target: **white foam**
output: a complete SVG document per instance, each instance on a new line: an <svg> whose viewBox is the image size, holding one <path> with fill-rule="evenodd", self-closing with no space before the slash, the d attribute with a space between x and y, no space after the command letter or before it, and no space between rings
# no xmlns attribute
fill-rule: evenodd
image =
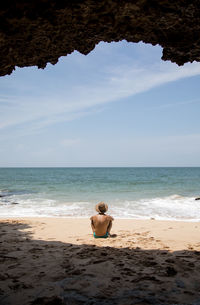
<svg viewBox="0 0 200 305"><path fill-rule="evenodd" d="M146 198L138 200L124 200L116 199L109 202L109 213L117 218L123 218L146 219L153 218L163 220L200 221L200 201L195 201L195 197L184 197L176 194L165 197L158 197L150 199ZM71 201L65 202L44 198L44 194L41 194L34 197L32 193L28 195L16 195L0 198L0 217L88 217L94 213L94 206L96 202L80 201L73 202ZM13 202L16 202L20 204L10 204Z"/></svg>

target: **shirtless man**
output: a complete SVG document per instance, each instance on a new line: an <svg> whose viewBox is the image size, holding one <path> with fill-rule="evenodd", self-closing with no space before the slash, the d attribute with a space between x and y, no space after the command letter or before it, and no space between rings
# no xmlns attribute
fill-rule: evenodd
<svg viewBox="0 0 200 305"><path fill-rule="evenodd" d="M93 216L90 218L91 222L91 225L94 237L97 238L106 238L111 235L110 234L111 229L112 225L112 221L115 220L110 216L105 214L105 213L108 209L108 205L103 202L101 202L97 204L95 208L98 213L98 214Z"/></svg>

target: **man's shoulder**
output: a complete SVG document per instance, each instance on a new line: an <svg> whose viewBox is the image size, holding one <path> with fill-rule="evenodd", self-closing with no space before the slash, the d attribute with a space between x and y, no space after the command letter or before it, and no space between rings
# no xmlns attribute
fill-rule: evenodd
<svg viewBox="0 0 200 305"><path fill-rule="evenodd" d="M112 216L108 215L106 215L109 220L113 221L114 219Z"/></svg>
<svg viewBox="0 0 200 305"><path fill-rule="evenodd" d="M111 216L106 214L107 215L103 215L107 217L106 218L110 221L113 221L115 219ZM99 218L97 217L100 215L96 214L98 215L94 215L90 217L90 220L94 220Z"/></svg>

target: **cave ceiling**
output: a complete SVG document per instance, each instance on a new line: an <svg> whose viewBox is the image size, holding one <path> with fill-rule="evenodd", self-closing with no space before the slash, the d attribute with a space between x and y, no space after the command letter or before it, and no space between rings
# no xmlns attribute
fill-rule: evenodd
<svg viewBox="0 0 200 305"><path fill-rule="evenodd" d="M182 66L186 62L200 61L200 2L193 0L188 1L184 0L144 0L128 1L120 0L116 1L112 0L105 1L77 0L65 0L61 1L57 0L48 0L10 1L0 1L0 76L11 74L15 67L36 66L44 69L47 63L56 64L60 56L65 56L76 50L83 54L87 55L101 41L108 42L125 40L136 43L140 41L154 45L159 45L163 48L162 60L168 60Z"/></svg>

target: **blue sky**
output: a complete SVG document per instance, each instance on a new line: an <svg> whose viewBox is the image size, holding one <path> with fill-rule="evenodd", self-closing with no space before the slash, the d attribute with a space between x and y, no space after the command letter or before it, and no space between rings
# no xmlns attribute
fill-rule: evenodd
<svg viewBox="0 0 200 305"><path fill-rule="evenodd" d="M12 75L0 78L0 166L169 166L200 166L200 126L199 122L200 104L200 94L199 90L200 76L200 63L185 64L182 68L173 63L161 61L162 49L158 46L146 45L142 43L134 44L123 41L118 43L100 43L89 55L85 56L77 52L61 58L55 66L49 64L45 70L40 70L35 67L17 69Z"/></svg>

